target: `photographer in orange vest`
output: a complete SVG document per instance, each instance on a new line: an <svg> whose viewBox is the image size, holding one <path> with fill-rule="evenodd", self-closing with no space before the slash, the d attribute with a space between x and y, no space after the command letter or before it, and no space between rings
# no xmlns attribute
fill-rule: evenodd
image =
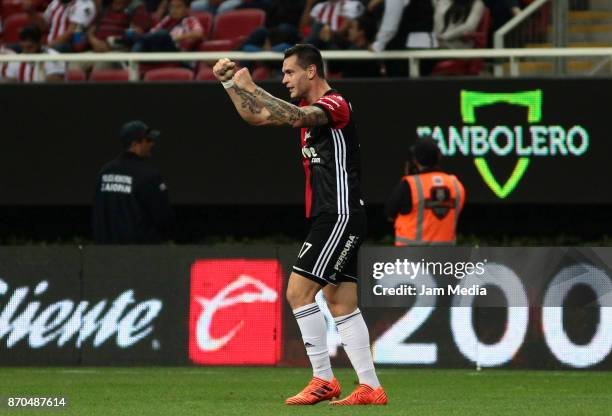
<svg viewBox="0 0 612 416"><path fill-rule="evenodd" d="M446 245L454 245L456 241L456 228L459 216L465 200L465 193L463 185L455 176L442 172L439 167L442 156L435 140L431 137L417 138L417 143L410 148L411 157L406 166L406 174L392 192L387 202L385 209L386 214L390 221L394 221L395 241L395 246Z"/></svg>

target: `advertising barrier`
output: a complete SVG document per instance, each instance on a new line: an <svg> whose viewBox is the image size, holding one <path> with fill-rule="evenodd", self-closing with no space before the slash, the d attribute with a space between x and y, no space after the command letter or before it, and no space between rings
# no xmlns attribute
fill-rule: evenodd
<svg viewBox="0 0 612 416"><path fill-rule="evenodd" d="M276 260L225 259L221 260L199 260L194 263L191 270L190 316L189 327L189 357L192 362L198 364L265 364L272 365L278 363L281 357L282 323L282 265ZM216 314L227 308L233 308L228 312ZM241 318L236 324L236 316Z"/></svg>
<svg viewBox="0 0 612 416"><path fill-rule="evenodd" d="M0 247L0 365L259 365L308 366L303 343L291 310L284 299L284 289L299 246L153 247ZM477 368L586 369L612 370L612 248L418 248L364 247L360 253L360 305L369 328L374 359L378 365L422 366L446 368ZM320 292L316 297L328 323L328 346L334 365L349 365L337 331Z"/></svg>
<svg viewBox="0 0 612 416"><path fill-rule="evenodd" d="M120 152L119 127L128 120L141 118L163 133L155 153L155 163L160 166L174 204L260 205L287 205L303 203L304 176L300 160L299 131L287 128L254 128L241 120L222 87L215 82L162 84L157 83L44 85L0 85L0 108L8 122L3 127L3 150L0 155L2 205L91 205L96 175L102 166ZM442 168L456 174L465 186L469 203L554 204L612 204L612 193L605 192L612 169L607 157L612 151L609 136L608 104L612 99L612 79L593 78L589 79L451 80L335 80L331 83L351 102L361 144L364 198L368 204L382 204L403 174L409 148L417 136L433 135L445 157ZM279 81L262 82L265 89L282 98L288 99L287 91ZM58 164L50 154L61 154L77 163ZM70 126L65 125L67 112L79 115L70 119ZM167 106L159 103L172 103L172 117L168 117ZM41 182L39 172L44 172L45 180Z"/></svg>
<svg viewBox="0 0 612 416"><path fill-rule="evenodd" d="M612 248L470 248L466 247L404 248L381 248L369 247L360 252L361 306L376 306L379 318L391 324L376 340L373 347L375 361L382 364L498 367L525 368L612 368ZM378 311L382 308L396 309L399 305L404 311L396 320L385 319Z"/></svg>

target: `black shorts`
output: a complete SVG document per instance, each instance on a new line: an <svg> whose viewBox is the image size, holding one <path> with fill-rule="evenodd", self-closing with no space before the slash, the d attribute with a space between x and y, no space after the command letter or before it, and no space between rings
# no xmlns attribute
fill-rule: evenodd
<svg viewBox="0 0 612 416"><path fill-rule="evenodd" d="M313 219L309 233L299 252L293 271L324 286L329 283L336 284L344 281L357 282L357 252L366 235L367 223L365 213L356 213L351 215L322 214Z"/></svg>

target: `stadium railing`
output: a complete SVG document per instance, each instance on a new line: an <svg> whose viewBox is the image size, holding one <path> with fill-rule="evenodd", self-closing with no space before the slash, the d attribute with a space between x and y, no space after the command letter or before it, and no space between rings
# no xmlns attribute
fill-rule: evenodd
<svg viewBox="0 0 612 416"><path fill-rule="evenodd" d="M493 45L494 49L511 48L520 48L530 44L545 42L550 39L555 48L566 47L568 42L568 13L571 7L569 0L535 0L495 32L493 36ZM566 72L565 60L561 57L555 57L555 74L562 75ZM494 75L503 77L503 65L497 62L494 67Z"/></svg>
<svg viewBox="0 0 612 416"><path fill-rule="evenodd" d="M520 69L519 62L521 58L553 58L594 57L607 58L612 57L612 47L600 48L543 48L444 50L388 51L378 53L367 51L323 51L323 57L327 60L406 60L409 64L409 75L414 78L419 77L419 61L426 59L474 59L479 58L500 59L509 61L510 77L516 77L520 75ZM250 53L246 52L187 52L185 53L114 53L96 54L92 53L62 54L22 54L0 55L0 63L11 62L46 62L50 61L63 62L91 63L100 62L123 62L129 70L131 81L138 81L139 77L138 64L146 62L189 62L198 61L213 62L221 58L227 58L239 61L282 61L283 53L265 52Z"/></svg>

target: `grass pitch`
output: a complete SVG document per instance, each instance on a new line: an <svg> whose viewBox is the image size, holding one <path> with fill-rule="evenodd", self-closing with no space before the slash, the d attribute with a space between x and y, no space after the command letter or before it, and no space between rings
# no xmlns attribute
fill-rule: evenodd
<svg viewBox="0 0 612 416"><path fill-rule="evenodd" d="M437 415L495 416L504 415L581 415L612 415L612 374L604 372L558 372L485 370L481 372L466 370L381 369L378 374L389 396L389 406L334 408L325 403L304 407L288 407L282 404L285 398L301 389L310 377L310 369L209 367L202 368L5 368L0 370L0 394L6 402L6 396L67 396L69 403L66 408L50 410L23 410L7 409L5 402L0 406L0 414L33 415L49 414L64 415L248 415L414 415L418 416ZM340 369L335 371L343 387L342 398L355 387L356 379L351 369Z"/></svg>

